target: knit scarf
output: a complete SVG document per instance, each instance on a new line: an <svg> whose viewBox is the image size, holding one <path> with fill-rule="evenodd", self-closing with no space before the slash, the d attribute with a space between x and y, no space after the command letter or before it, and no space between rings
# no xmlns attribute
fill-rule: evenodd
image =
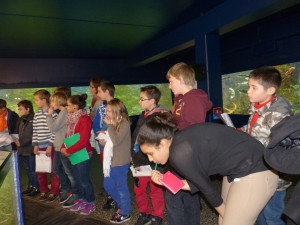
<svg viewBox="0 0 300 225"><path fill-rule="evenodd" d="M5 130L7 127L8 126L6 118L5 118L8 112L6 108L1 115L0 113L0 130L1 132Z"/></svg>
<svg viewBox="0 0 300 225"><path fill-rule="evenodd" d="M249 132L250 136L252 132L252 129L254 125L257 121L259 117L259 115L257 111L255 111L250 122ZM254 107L256 110L260 109L265 106L270 102L274 100L276 96L274 96L269 99L269 100L262 104L256 103L254 103Z"/></svg>
<svg viewBox="0 0 300 225"><path fill-rule="evenodd" d="M104 178L105 177L110 177L111 160L113 156L113 144L109 136L109 133L107 132L108 137L106 141L106 143L104 147L103 167Z"/></svg>
<svg viewBox="0 0 300 225"><path fill-rule="evenodd" d="M86 110L84 109L79 109L79 110L73 113L68 113L67 122L67 129L66 136L68 137L74 134L74 130L77 123L80 117L87 114Z"/></svg>

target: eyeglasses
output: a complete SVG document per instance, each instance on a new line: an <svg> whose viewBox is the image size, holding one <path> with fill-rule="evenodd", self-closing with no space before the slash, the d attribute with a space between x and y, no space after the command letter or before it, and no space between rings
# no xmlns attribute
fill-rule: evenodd
<svg viewBox="0 0 300 225"><path fill-rule="evenodd" d="M151 98L145 99L147 98L140 98L139 101L143 101L142 102L147 100L151 100Z"/></svg>

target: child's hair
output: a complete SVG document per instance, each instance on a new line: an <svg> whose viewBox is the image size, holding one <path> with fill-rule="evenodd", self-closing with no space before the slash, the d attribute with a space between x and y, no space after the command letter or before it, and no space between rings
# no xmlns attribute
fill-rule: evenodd
<svg viewBox="0 0 300 225"><path fill-rule="evenodd" d="M90 83L94 86L92 87L96 89L96 94L97 92L97 88L102 84L100 83L104 80L103 79L98 77L93 77L95 78L91 78Z"/></svg>
<svg viewBox="0 0 300 225"><path fill-rule="evenodd" d="M112 113L114 116L115 120L113 125L115 126L116 130L119 130L120 126L120 124L124 121L129 121L130 123L130 119L128 115L127 114L126 108L122 101L117 98L115 98L110 101L106 104L111 106Z"/></svg>
<svg viewBox="0 0 300 225"><path fill-rule="evenodd" d="M171 76L177 78L175 79L179 79L181 76L186 85L194 86L196 81L195 78L195 73L194 69L190 66L183 62L181 62L172 66L168 71L166 76L168 80L169 80Z"/></svg>
<svg viewBox="0 0 300 225"><path fill-rule="evenodd" d="M63 92L56 92L50 97L50 101L55 103L59 106L66 106L67 104L67 98L68 98L66 94Z"/></svg>
<svg viewBox="0 0 300 225"><path fill-rule="evenodd" d="M21 100L17 105L18 107L22 107L21 106L25 108L25 109L29 109L29 113L32 114L30 113L34 113L33 106L32 102L28 100Z"/></svg>
<svg viewBox="0 0 300 225"><path fill-rule="evenodd" d="M115 88L112 82L108 81L105 81L101 82L100 86L99 86L104 93L107 89L111 97L114 97L115 89Z"/></svg>
<svg viewBox="0 0 300 225"><path fill-rule="evenodd" d="M64 93L67 97L70 97L71 95L71 88L70 87L62 86L58 86L60 87L56 87L54 91L54 94L60 92Z"/></svg>
<svg viewBox="0 0 300 225"><path fill-rule="evenodd" d="M147 122L143 125L141 127L139 130L139 134L137 140L138 144L141 145L145 144L153 146L159 146L160 143L162 139L164 139L171 140L174 134L177 130L178 129L174 120L171 114L167 113L162 113L153 117Z"/></svg>
<svg viewBox="0 0 300 225"><path fill-rule="evenodd" d="M6 109L7 103L4 99L0 99L0 109L5 107Z"/></svg>
<svg viewBox="0 0 300 225"><path fill-rule="evenodd" d="M152 99L154 99L156 104L158 104L159 101L161 96L161 92L156 86L152 85L147 85L149 86L145 86L140 88L140 92L145 92L147 96L147 98Z"/></svg>
<svg viewBox="0 0 300 225"><path fill-rule="evenodd" d="M42 100L45 99L48 105L50 103L49 100L50 100L50 96L51 96L49 92L48 91L44 89L41 89L37 91L32 95L37 96Z"/></svg>
<svg viewBox="0 0 300 225"><path fill-rule="evenodd" d="M86 102L85 100L87 99L87 95L86 94L83 94L79 95L73 95L68 98L68 99L73 105L77 105L79 109L84 109L86 106Z"/></svg>
<svg viewBox="0 0 300 225"><path fill-rule="evenodd" d="M255 69L251 73L250 71L249 78L251 78L258 81L264 88L265 89L269 89L267 88L274 87L275 89L275 93L276 93L280 86L282 81L281 75L279 71L275 68L271 66L266 66Z"/></svg>

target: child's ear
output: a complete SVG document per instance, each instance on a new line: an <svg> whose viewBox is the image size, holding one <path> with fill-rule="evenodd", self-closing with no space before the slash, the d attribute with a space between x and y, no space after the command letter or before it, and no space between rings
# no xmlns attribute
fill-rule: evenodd
<svg viewBox="0 0 300 225"><path fill-rule="evenodd" d="M269 87L267 90L268 95L274 95L276 91L275 87Z"/></svg>

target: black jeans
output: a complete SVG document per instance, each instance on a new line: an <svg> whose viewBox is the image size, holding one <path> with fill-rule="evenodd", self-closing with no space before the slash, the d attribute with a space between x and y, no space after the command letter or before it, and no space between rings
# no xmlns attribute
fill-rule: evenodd
<svg viewBox="0 0 300 225"><path fill-rule="evenodd" d="M186 191L180 191L175 195L168 191L166 191L165 196L166 205L168 222L169 225L200 225L200 214L201 208L200 201L200 197L198 193L192 195L190 192Z"/></svg>

